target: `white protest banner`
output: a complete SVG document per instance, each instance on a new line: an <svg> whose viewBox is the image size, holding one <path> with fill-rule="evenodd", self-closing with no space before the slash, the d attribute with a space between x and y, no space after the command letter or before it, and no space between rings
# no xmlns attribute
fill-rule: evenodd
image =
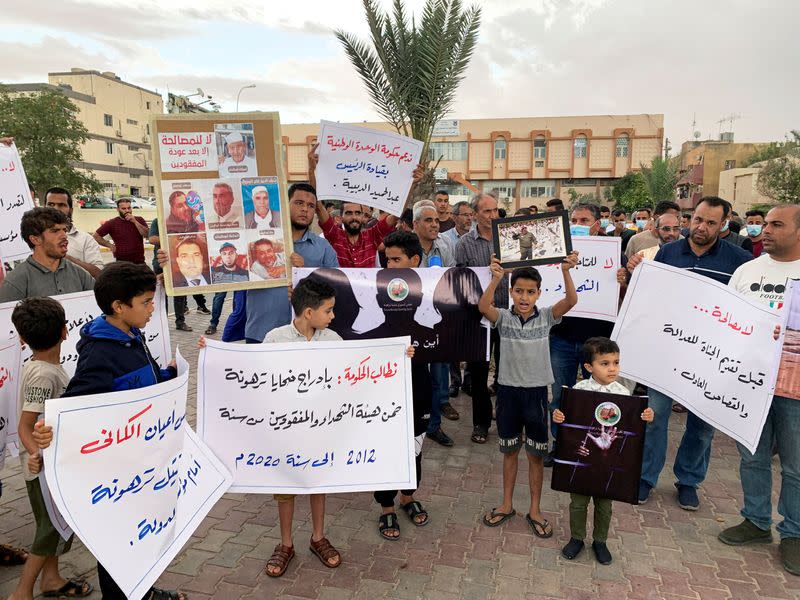
<svg viewBox="0 0 800 600"><path fill-rule="evenodd" d="M22 162L15 144L8 146L0 143L0 256L6 261L14 261L24 259L31 254L31 250L21 236L20 228L21 218L25 212L34 208Z"/></svg>
<svg viewBox="0 0 800 600"><path fill-rule="evenodd" d="M4 465L6 447L12 448L12 455L16 456L18 452L18 413L17 402L20 382L19 373L21 361L21 347L18 340L8 340L0 345L0 470Z"/></svg>
<svg viewBox="0 0 800 600"><path fill-rule="evenodd" d="M264 493L317 493L409 489L416 486L413 412L410 361L405 355L409 337L378 340L244 345L207 341L198 359L197 392L198 434L234 476L231 492Z"/></svg>
<svg viewBox="0 0 800 600"><path fill-rule="evenodd" d="M755 452L770 405L776 376L780 342L773 339L774 328L781 321L776 311L717 282L685 270L645 260L635 270L612 334L621 349L621 375L642 383L676 400L705 421Z"/></svg>
<svg viewBox="0 0 800 600"><path fill-rule="evenodd" d="M789 280L784 298L784 302L778 306L783 317L782 328L784 333L783 344L775 390L776 395L800 400L800 285L797 280Z"/></svg>
<svg viewBox="0 0 800 600"><path fill-rule="evenodd" d="M188 375L187 371L170 381L140 389L88 396L51 399L45 403L45 422L53 426L54 440L44 452L45 475L54 501L63 518L94 556L98 558L128 598L142 598L186 542L209 511L230 485L230 474L191 430L185 420Z"/></svg>
<svg viewBox="0 0 800 600"><path fill-rule="evenodd" d="M68 336L61 348L61 364L70 376L74 374L78 358L76 346L80 338L81 327L103 313L95 302L94 291L90 291L54 296L64 307L67 321ZM172 357L171 349L166 297L163 287L158 285L154 299L154 312L143 332L150 353L160 366L166 367ZM0 341L8 339L19 340L11 320L11 315L17 301L0 304ZM30 349L25 345L22 355L23 362L27 361L31 354Z"/></svg>
<svg viewBox="0 0 800 600"><path fill-rule="evenodd" d="M161 172L189 172L216 171L218 167L218 153L214 134L206 132L193 132L189 133L158 133L158 143L160 158Z"/></svg>
<svg viewBox="0 0 800 600"><path fill-rule="evenodd" d="M40 487L44 504L51 522L54 528L64 540L68 540L74 533L55 504L47 482L47 479L44 471L39 472Z"/></svg>
<svg viewBox="0 0 800 600"><path fill-rule="evenodd" d="M411 185L413 172L419 162L423 146L422 142L396 133L337 123L322 120L320 125L319 144L319 160L316 170L317 194L320 199L334 199L365 204L397 216L401 214Z"/></svg>
<svg viewBox="0 0 800 600"><path fill-rule="evenodd" d="M579 254L579 264L570 271L579 297L577 305L569 311L568 316L615 321L619 304L619 285L617 281L616 274L621 265L621 239L617 237L586 236L572 238L572 246ZM542 294L537 303L540 306L551 306L564 297L562 270L560 264L537 266L542 278Z"/></svg>

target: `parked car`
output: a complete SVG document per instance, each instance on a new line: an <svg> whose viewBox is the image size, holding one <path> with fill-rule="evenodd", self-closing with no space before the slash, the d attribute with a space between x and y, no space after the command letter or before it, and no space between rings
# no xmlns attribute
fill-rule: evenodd
<svg viewBox="0 0 800 600"><path fill-rule="evenodd" d="M82 208L116 208L116 202L112 198L104 196L90 196L82 199L83 201Z"/></svg>

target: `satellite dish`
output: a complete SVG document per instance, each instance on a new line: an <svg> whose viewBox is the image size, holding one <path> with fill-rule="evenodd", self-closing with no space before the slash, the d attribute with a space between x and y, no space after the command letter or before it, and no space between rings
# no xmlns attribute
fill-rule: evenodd
<svg viewBox="0 0 800 600"><path fill-rule="evenodd" d="M204 95L203 89L198 87L197 90L197 94L201 96L205 96Z"/></svg>
<svg viewBox="0 0 800 600"><path fill-rule="evenodd" d="M694 131L693 135L695 139L699 139L701 136L701 132L699 131Z"/></svg>

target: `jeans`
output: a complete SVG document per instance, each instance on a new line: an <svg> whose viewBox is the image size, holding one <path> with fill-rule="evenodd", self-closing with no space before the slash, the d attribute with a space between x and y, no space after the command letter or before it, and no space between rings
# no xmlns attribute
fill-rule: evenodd
<svg viewBox="0 0 800 600"><path fill-rule="evenodd" d="M550 405L550 413L559 407L562 393L562 387L572 388L576 384L578 367L580 367L583 377L587 378L591 375L583 368L581 352L584 342L574 342L551 334L550 339L550 357L554 380L552 387L552 401ZM551 433L554 440L556 437L557 425L551 421Z"/></svg>
<svg viewBox="0 0 800 600"><path fill-rule="evenodd" d="M430 374L432 385L432 398L430 420L427 432L432 433L438 430L441 424L441 405L449 401L449 375L450 365L447 363L430 363Z"/></svg>
<svg viewBox="0 0 800 600"><path fill-rule="evenodd" d="M455 385L458 387L462 387L471 388L471 375L469 369L469 363L465 363L464 373L462 378L461 366L461 362L454 362L450 364L450 379L451 385Z"/></svg>
<svg viewBox="0 0 800 600"><path fill-rule="evenodd" d="M227 295L227 292L218 292L214 294L212 301L212 309L210 323L211 326L216 327L218 326L225 299Z"/></svg>
<svg viewBox="0 0 800 600"><path fill-rule="evenodd" d="M769 530L771 525L772 507L771 499L772 487L772 447L776 444L781 466L781 486L777 512L785 519L776 527L781 538L800 538L800 438L797 432L797 427L800 422L800 400L774 396L755 454L751 454L744 446L737 444L741 456L740 475L744 498L744 505L741 515L763 530Z"/></svg>
<svg viewBox="0 0 800 600"><path fill-rule="evenodd" d="M678 485L686 485L696 488L705 478L709 464L714 428L692 413L687 411L686 428L678 449L673 468ZM647 424L644 447L641 480L654 488L665 462L668 443L668 424L672 411L673 399L651 388L648 392L648 405L655 413L653 422Z"/></svg>

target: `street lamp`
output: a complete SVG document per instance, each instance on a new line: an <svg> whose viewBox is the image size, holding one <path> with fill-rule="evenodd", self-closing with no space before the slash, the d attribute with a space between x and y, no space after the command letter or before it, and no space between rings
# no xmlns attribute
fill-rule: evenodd
<svg viewBox="0 0 800 600"><path fill-rule="evenodd" d="M239 112L239 99L242 91L245 89L255 88L257 86L254 84L249 84L251 85L247 85L240 88L237 94L236 107L236 112Z"/></svg>

